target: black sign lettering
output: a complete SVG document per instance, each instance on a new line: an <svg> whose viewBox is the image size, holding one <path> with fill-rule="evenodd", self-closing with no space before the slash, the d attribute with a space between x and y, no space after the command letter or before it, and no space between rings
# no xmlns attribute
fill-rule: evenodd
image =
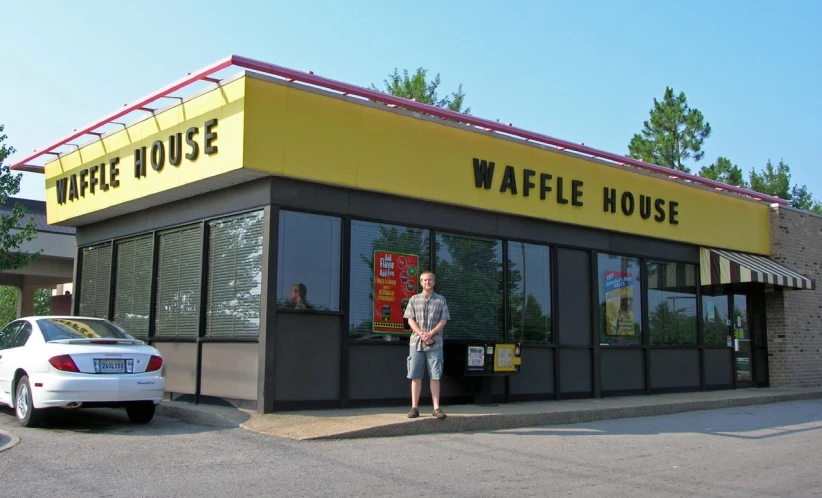
<svg viewBox="0 0 822 498"><path fill-rule="evenodd" d="M491 189L494 171L495 163L492 161L481 160L477 158L473 158L474 175L476 188Z"/></svg>
<svg viewBox="0 0 822 498"><path fill-rule="evenodd" d="M530 179L532 177L537 173L533 170L529 169L523 169L523 196L527 198L530 194L530 190L536 186Z"/></svg>
<svg viewBox="0 0 822 498"><path fill-rule="evenodd" d="M70 178L69 193L69 200L73 201L74 200L79 198L78 194L77 179L77 174L71 174L69 178Z"/></svg>
<svg viewBox="0 0 822 498"><path fill-rule="evenodd" d="M540 176L540 199L545 200L548 193L552 191L552 187L547 183L553 178L551 174L541 173Z"/></svg>
<svg viewBox="0 0 822 498"><path fill-rule="evenodd" d="M100 164L100 171L99 169L100 177L100 189L105 192L109 189L109 185L106 180L106 170L105 163Z"/></svg>
<svg viewBox="0 0 822 498"><path fill-rule="evenodd" d="M217 127L217 119L212 119L205 122L204 129L204 153L208 155L214 154L218 152L218 147L212 143L217 139L217 132L212 130Z"/></svg>
<svg viewBox="0 0 822 498"><path fill-rule="evenodd" d="M664 209L665 201L662 199L655 199L654 206L657 213L654 217L655 221L659 222L663 222L666 218L666 214Z"/></svg>
<svg viewBox="0 0 822 498"><path fill-rule="evenodd" d="M151 164L152 168L156 171L161 171L164 166L165 160L165 154L164 145L162 141L158 140L153 143L151 149Z"/></svg>
<svg viewBox="0 0 822 498"><path fill-rule="evenodd" d="M616 213L616 189L605 187L604 190L604 212Z"/></svg>
<svg viewBox="0 0 822 498"><path fill-rule="evenodd" d="M194 139L194 135L198 134L198 127L190 127L186 132L186 143L190 148L190 152L186 153L185 157L187 160L194 161L197 159L199 152L199 146Z"/></svg>
<svg viewBox="0 0 822 498"><path fill-rule="evenodd" d="M651 196L640 195L640 199L639 204L640 215L642 219L649 219L651 215Z"/></svg>
<svg viewBox="0 0 822 498"><path fill-rule="evenodd" d="M61 178L56 179L55 186L58 204L74 201L99 192L105 192L120 185L119 174L119 157L113 157L106 163L95 164ZM196 160L199 154L200 146L196 140L200 130L196 127L190 127L185 134L189 152L183 155L183 134L179 132L168 137L168 150L165 141L157 140L152 143L149 154L145 146L134 149L134 178L147 177L147 163L151 163L152 169L159 173L163 170L166 160L166 149L168 153L168 163L179 167L183 156L190 161ZM205 122L205 132L203 136L203 149L206 154L215 154L218 150L216 143L218 136L216 130L218 119L212 119ZM483 181L489 189L493 178L493 161L488 169L486 161L478 162L477 182L479 187Z"/></svg>
<svg viewBox="0 0 822 498"><path fill-rule="evenodd" d="M621 206L623 214L629 216L633 214L635 207L635 201L632 193L627 191L622 193L621 200Z"/></svg>
<svg viewBox="0 0 822 498"><path fill-rule="evenodd" d="M85 191L89 184L85 177L88 175L88 169L84 169L79 172L80 181L79 184L80 188L79 192L81 197L85 197Z"/></svg>
<svg viewBox="0 0 822 498"><path fill-rule="evenodd" d="M67 188L67 182L68 184L67 178L60 178L62 179L57 179L56 183L56 187L57 199L58 204L63 204L66 202Z"/></svg>
<svg viewBox="0 0 822 498"><path fill-rule="evenodd" d="M572 180L572 200L571 202L573 206L583 206L583 202L579 199L582 197L582 192L583 182L580 180Z"/></svg>
<svg viewBox="0 0 822 498"><path fill-rule="evenodd" d="M134 150L134 178L146 177L146 147L141 147Z"/></svg>
<svg viewBox="0 0 822 498"><path fill-rule="evenodd" d="M182 133L177 133L177 134L169 136L169 147L168 145L169 164L175 166L179 166L182 158Z"/></svg>
<svg viewBox="0 0 822 498"><path fill-rule="evenodd" d="M506 167L501 186L499 191L502 193L506 192L506 190L510 190L512 195L517 195L517 187L516 182L515 171L513 166L508 165Z"/></svg>
<svg viewBox="0 0 822 498"><path fill-rule="evenodd" d="M116 166L119 162L119 156L111 159L109 163L109 167L110 183L111 187L119 187L119 179L116 178L119 174L119 170Z"/></svg>
<svg viewBox="0 0 822 498"><path fill-rule="evenodd" d="M679 203L675 201L669 201L669 223L675 225L679 225L679 221L675 218L679 215L677 208Z"/></svg>
<svg viewBox="0 0 822 498"><path fill-rule="evenodd" d="M564 181L563 177L557 177L556 184L557 190L557 204L568 204L569 200L564 197L563 192L563 181Z"/></svg>
<svg viewBox="0 0 822 498"><path fill-rule="evenodd" d="M100 169L100 165L94 165L89 168L89 179L90 193L93 194L95 193L95 187L99 181L97 177L98 170Z"/></svg>

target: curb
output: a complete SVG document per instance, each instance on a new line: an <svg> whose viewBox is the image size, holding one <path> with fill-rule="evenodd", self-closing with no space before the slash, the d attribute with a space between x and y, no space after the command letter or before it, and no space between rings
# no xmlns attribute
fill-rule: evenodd
<svg viewBox="0 0 822 498"><path fill-rule="evenodd" d="M764 393L753 396L734 396L725 398L688 400L669 399L656 403L647 397L641 404L622 406L606 406L555 410L540 412L452 414L445 420L425 418L348 429L337 426L335 430L326 426L325 430L313 430L314 434L297 437L277 431L260 430L247 422L253 418L259 420L253 413L233 408L165 401L156 407L158 414L198 425L227 428L242 428L256 433L304 441L353 439L500 430L555 425L564 425L616 419L647 417L697 411L805 400L822 399L822 389L804 392Z"/></svg>
<svg viewBox="0 0 822 498"><path fill-rule="evenodd" d="M11 448L18 444L20 441L19 437L12 433L6 432L0 429L0 452Z"/></svg>
<svg viewBox="0 0 822 498"><path fill-rule="evenodd" d="M355 439L360 438L390 437L425 434L449 433L511 429L551 425L565 425L615 419L647 417L697 411L731 408L735 407L815 399L822 399L822 392L810 392L806 393L791 393L767 395L748 398L734 398L711 400L672 402L656 405L598 408L537 413L473 415L465 416L449 416L445 421L425 419L373 427L334 434L328 434L307 437L301 440Z"/></svg>

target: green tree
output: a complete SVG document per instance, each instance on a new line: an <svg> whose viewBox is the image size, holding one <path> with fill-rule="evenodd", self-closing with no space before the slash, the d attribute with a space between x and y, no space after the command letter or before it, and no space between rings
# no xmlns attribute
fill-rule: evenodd
<svg viewBox="0 0 822 498"><path fill-rule="evenodd" d="M706 178L722 182L730 185L748 188L748 184L743 177L743 171L736 165L732 164L731 160L725 157L719 157L716 162L708 166L702 167L698 173L700 177Z"/></svg>
<svg viewBox="0 0 822 498"><path fill-rule="evenodd" d="M781 159L775 168L769 159L762 172L756 172L753 168L750 173L750 189L765 194L776 196L789 201L792 207L813 212L817 214L822 214L822 203L815 201L812 194L808 190L806 185L799 186L798 184L791 185L791 174L789 165Z"/></svg>
<svg viewBox="0 0 822 498"><path fill-rule="evenodd" d="M750 173L750 185L752 190L765 194L779 197L786 200L791 200L790 183L791 175L789 166L781 160L775 168L769 159L764 169L758 174L753 168Z"/></svg>
<svg viewBox="0 0 822 498"><path fill-rule="evenodd" d="M10 211L0 212L0 270L16 269L25 266L37 257L38 253L31 254L20 252L20 247L25 243L34 239L37 234L33 218L29 217L24 223L26 216L26 209L20 204L16 202ZM7 137L3 132L4 126L0 124L0 205L6 206L10 197L19 193L22 174L13 174L8 166L4 164L5 159L15 151L13 147L3 144Z"/></svg>
<svg viewBox="0 0 822 498"><path fill-rule="evenodd" d="M15 288L10 286L0 286L0 327L16 319L17 309L17 292ZM33 307L33 314L39 316L47 315L51 314L51 289L37 289L34 294Z"/></svg>
<svg viewBox="0 0 822 498"><path fill-rule="evenodd" d="M41 288L43 289L37 289L34 294L33 311L34 315L41 316L50 315L52 307L52 296L51 289Z"/></svg>
<svg viewBox="0 0 822 498"><path fill-rule="evenodd" d="M15 287L5 286L0 286L0 328L13 321L16 317L17 311L17 293Z"/></svg>
<svg viewBox="0 0 822 498"><path fill-rule="evenodd" d="M810 211L817 204L814 200L812 194L808 191L807 186L803 185L800 188L798 185L794 185L791 190L791 205L797 208Z"/></svg>
<svg viewBox="0 0 822 498"><path fill-rule="evenodd" d="M654 100L654 106L650 113L650 120L644 122L644 127L640 134L635 134L629 143L629 156L647 162L690 173L689 168L682 163L686 160L691 159L698 162L703 156L702 146L705 139L709 137L711 132L710 124L704 121L701 111L689 107L684 92L675 97L673 88L667 87L662 101Z"/></svg>
<svg viewBox="0 0 822 498"><path fill-rule="evenodd" d="M462 84L459 85L457 91L441 99L438 94L438 89L440 85L440 77L438 73L431 81L427 80L427 70L420 67L413 74L409 74L408 70L403 70L402 74L395 68L394 72L384 81L384 89L380 89L372 84L371 89L396 96L439 107L466 114L470 114L470 108L463 109L465 94L462 89Z"/></svg>

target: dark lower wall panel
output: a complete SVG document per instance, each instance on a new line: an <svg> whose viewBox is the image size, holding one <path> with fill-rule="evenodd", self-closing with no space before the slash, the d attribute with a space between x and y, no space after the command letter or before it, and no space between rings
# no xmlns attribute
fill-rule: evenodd
<svg viewBox="0 0 822 498"><path fill-rule="evenodd" d="M700 388L700 361L698 349L649 349L650 389Z"/></svg>
<svg viewBox="0 0 822 498"><path fill-rule="evenodd" d="M554 391L554 350L549 348L528 348L527 346L522 349L522 365L519 373L510 377L509 384L509 390L512 395L531 394L552 394Z"/></svg>
<svg viewBox="0 0 822 498"><path fill-rule="evenodd" d="M351 343L349 347L349 371L348 378L349 400L366 400L410 398L410 382L407 378L407 363L409 348L407 343L387 345L363 344ZM470 396L480 389L474 378L465 378L460 375L445 374L441 380L441 398ZM493 394L504 394L505 388L503 378L493 379ZM427 371L423 380L422 397L430 397L429 380Z"/></svg>
<svg viewBox="0 0 822 498"><path fill-rule="evenodd" d="M592 384L592 353L590 349L559 349L560 373L560 394L585 393L592 393L593 389Z"/></svg>
<svg viewBox="0 0 822 498"><path fill-rule="evenodd" d="M244 400L257 400L257 395L259 344L255 343L202 343L201 389L200 394L205 395Z"/></svg>
<svg viewBox="0 0 822 498"><path fill-rule="evenodd" d="M290 313L279 312L276 316L274 339L274 400L279 401L321 401L340 400L340 379L342 328L342 316L331 315ZM273 379L265 379L269 382Z"/></svg>
<svg viewBox="0 0 822 498"><path fill-rule="evenodd" d="M602 348L600 352L601 364L601 388L603 392L634 391L645 389L645 371L644 352L640 349L614 349Z"/></svg>
<svg viewBox="0 0 822 498"><path fill-rule="evenodd" d="M410 384L407 378L407 359L409 350L407 344L375 345L361 345L353 343L349 345L349 368L348 385L349 399L354 400L385 399L395 399L410 396Z"/></svg>
<svg viewBox="0 0 822 498"><path fill-rule="evenodd" d="M732 369L733 353L731 348L725 349L705 349L703 355L705 366L705 386L727 386L733 384L733 373Z"/></svg>
<svg viewBox="0 0 822 498"><path fill-rule="evenodd" d="M590 257L590 252L586 251L558 248L556 252L557 260L557 280L558 308L556 312L559 318L558 332L557 336L559 345L587 346L592 345Z"/></svg>
<svg viewBox="0 0 822 498"><path fill-rule="evenodd" d="M161 354L163 358L163 366L165 377L165 388L166 392L182 394L194 394L196 389L197 361L197 345L194 343L172 343L161 342L152 344Z"/></svg>

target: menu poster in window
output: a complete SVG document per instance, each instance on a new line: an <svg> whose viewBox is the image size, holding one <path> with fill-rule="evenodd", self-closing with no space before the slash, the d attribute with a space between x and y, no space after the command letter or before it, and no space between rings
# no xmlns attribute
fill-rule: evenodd
<svg viewBox="0 0 822 498"><path fill-rule="evenodd" d="M633 288L634 278L631 273L609 271L605 271L605 327L606 335L617 336L631 336L635 335L633 309Z"/></svg>
<svg viewBox="0 0 822 498"><path fill-rule="evenodd" d="M411 296L417 293L418 261L418 255L413 255L379 250L374 252L374 300L373 331L388 333L410 333L410 329L403 318L404 312Z"/></svg>

